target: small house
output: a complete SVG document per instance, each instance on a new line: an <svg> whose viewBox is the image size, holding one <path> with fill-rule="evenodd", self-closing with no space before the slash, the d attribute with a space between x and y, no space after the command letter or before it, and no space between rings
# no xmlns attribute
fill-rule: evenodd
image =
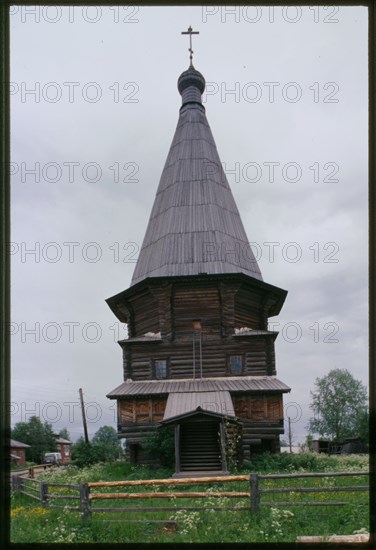
<svg viewBox="0 0 376 550"><path fill-rule="evenodd" d="M26 461L26 449L31 447L30 446L30 445L11 439L10 442L10 454L11 460L12 462L17 464L17 466L24 466Z"/></svg>

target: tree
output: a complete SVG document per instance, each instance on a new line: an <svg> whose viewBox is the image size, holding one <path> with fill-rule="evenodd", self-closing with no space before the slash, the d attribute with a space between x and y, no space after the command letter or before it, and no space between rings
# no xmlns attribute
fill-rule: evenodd
<svg viewBox="0 0 376 550"><path fill-rule="evenodd" d="M77 466L81 467L90 465L96 463L96 458L92 451L92 447L90 443L86 443L83 437L80 437L72 447L72 459Z"/></svg>
<svg viewBox="0 0 376 550"><path fill-rule="evenodd" d="M72 447L72 458L77 466L81 466L93 464L99 462L111 461L117 459L122 453L122 448L117 437L116 431L111 426L102 426L95 434L90 443L86 443L82 437L78 439L76 443Z"/></svg>
<svg viewBox="0 0 376 550"><path fill-rule="evenodd" d="M62 428L64 429L61 429L58 435L62 438L67 440L70 441L70 435L66 427Z"/></svg>
<svg viewBox="0 0 376 550"><path fill-rule="evenodd" d="M365 387L360 381L355 379L347 370L341 369L333 369L325 376L321 378L317 378L315 384L315 390L310 392L312 400L310 406L315 416L309 420L308 428L311 434L316 433L324 437L326 436L333 440L338 442L342 441L347 437L361 435L362 430L364 433L364 421L365 415L368 416L367 409L367 392Z"/></svg>
<svg viewBox="0 0 376 550"><path fill-rule="evenodd" d="M15 425L11 433L12 438L23 443L30 445L30 448L26 449L26 459L37 463L41 463L46 452L53 452L56 447L55 437L51 425L46 422L42 423L38 416L32 416L28 422L20 422Z"/></svg>
<svg viewBox="0 0 376 550"><path fill-rule="evenodd" d="M94 434L92 441L92 446L98 456L100 461L108 461L118 459L122 452L122 449L117 436L115 429L109 426L103 426Z"/></svg>

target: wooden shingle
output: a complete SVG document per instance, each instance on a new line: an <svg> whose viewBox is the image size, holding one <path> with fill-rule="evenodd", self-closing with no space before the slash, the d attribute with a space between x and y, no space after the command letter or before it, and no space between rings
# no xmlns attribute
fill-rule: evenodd
<svg viewBox="0 0 376 550"><path fill-rule="evenodd" d="M149 277L192 275L203 273L211 274L242 273L262 281L261 273L251 248L235 202L220 160L212 134L202 104L197 102L183 104L170 150L163 170L143 242L132 280L132 286Z"/></svg>

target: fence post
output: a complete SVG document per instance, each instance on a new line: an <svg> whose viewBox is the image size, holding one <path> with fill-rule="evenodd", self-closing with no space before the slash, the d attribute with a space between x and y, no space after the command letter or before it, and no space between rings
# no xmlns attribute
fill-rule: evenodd
<svg viewBox="0 0 376 550"><path fill-rule="evenodd" d="M85 483L81 483L80 486L80 509L82 516L82 524L85 525L86 521L90 516L90 503L89 496L90 490L87 484Z"/></svg>
<svg viewBox="0 0 376 550"><path fill-rule="evenodd" d="M260 500L259 481L258 474L250 474L250 497L251 511L258 511L260 507Z"/></svg>
<svg viewBox="0 0 376 550"><path fill-rule="evenodd" d="M19 476L17 475L13 475L11 479L12 479L12 491L13 491L18 494L20 485L19 480Z"/></svg>
<svg viewBox="0 0 376 550"><path fill-rule="evenodd" d="M41 482L40 487L40 498L42 506L48 506L48 482Z"/></svg>

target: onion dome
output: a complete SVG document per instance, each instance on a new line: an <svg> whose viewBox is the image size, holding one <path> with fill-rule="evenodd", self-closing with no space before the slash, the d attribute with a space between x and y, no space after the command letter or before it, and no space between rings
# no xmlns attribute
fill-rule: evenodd
<svg viewBox="0 0 376 550"><path fill-rule="evenodd" d="M193 67L191 64L188 69L181 74L178 80L178 88L179 92L182 96L182 104L189 103L201 103L201 96L205 89L205 80L202 74Z"/></svg>

